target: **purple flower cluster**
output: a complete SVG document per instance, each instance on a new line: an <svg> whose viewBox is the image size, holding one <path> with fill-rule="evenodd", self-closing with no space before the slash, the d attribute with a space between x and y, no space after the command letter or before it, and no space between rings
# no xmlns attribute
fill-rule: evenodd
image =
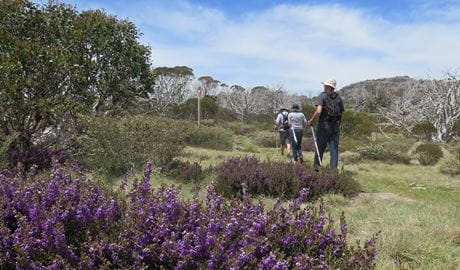
<svg viewBox="0 0 460 270"><path fill-rule="evenodd" d="M306 188L300 191L301 196L285 207L280 202L267 212L262 202L254 203L247 195L240 200L226 200L217 194L213 185L209 185L207 199L181 200L178 196L179 191L173 187L163 187L158 190L151 190L152 164L147 164L144 177L135 181L132 190L115 193L95 182L70 176L63 168L55 166L50 176L46 177L30 174L16 174L7 170L0 172L0 264L2 268L37 269L255 269L373 269L376 255L375 237L362 246L347 244L347 226L342 218L338 228L322 208L302 208L299 204L308 199L309 192Z"/></svg>
<svg viewBox="0 0 460 270"><path fill-rule="evenodd" d="M236 157L223 162L217 169L218 174L216 184L217 190L226 197L234 196L242 193L244 184L250 194L262 194L266 195L293 199L300 195L300 191L304 188L308 188L310 192L309 200L313 200L325 193L340 193L346 196L351 196L359 192L360 188L359 184L352 179L351 175L323 172L317 172L312 168L302 164L292 163L264 161L262 162L255 157Z"/></svg>

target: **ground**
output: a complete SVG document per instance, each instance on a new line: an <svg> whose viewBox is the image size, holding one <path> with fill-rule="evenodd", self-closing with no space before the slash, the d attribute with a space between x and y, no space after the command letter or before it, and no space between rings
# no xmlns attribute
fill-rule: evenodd
<svg viewBox="0 0 460 270"><path fill-rule="evenodd" d="M362 185L362 192L354 198L345 198L340 195L330 194L321 199L329 211L337 221L343 211L349 226L349 241L363 241L370 238L374 234L381 231L378 243L379 255L377 261L377 269L460 269L460 178L447 176L440 173L437 166L421 166L417 164L403 165L395 164L391 165L375 161L362 161L356 164L345 165L343 169L353 172L355 179ZM286 157L280 155L279 151L273 148L262 148L251 145L249 140L244 137L237 137L237 150L231 151L220 151L187 147L181 159L200 162L204 168L215 166L227 158L235 156L254 155L262 159L281 160L287 161ZM188 198L194 197L194 190L198 190L200 198L205 196L205 187L213 178L212 174L199 186L190 184L182 185L181 197ZM157 174L153 185L170 184L179 184L174 180ZM274 204L275 198L264 198L267 208ZM305 153L305 160L312 162L313 153ZM329 163L326 157L325 164ZM114 186L118 186L115 181Z"/></svg>

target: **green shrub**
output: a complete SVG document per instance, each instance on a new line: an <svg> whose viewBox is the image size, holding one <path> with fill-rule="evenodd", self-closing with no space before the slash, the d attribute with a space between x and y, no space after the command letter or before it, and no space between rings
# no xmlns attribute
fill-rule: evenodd
<svg viewBox="0 0 460 270"><path fill-rule="evenodd" d="M377 119L372 115L368 113L363 112L359 112L351 110L347 110L342 114L341 129L341 134L345 136L361 137L366 136L370 136L372 133L377 131Z"/></svg>
<svg viewBox="0 0 460 270"><path fill-rule="evenodd" d="M384 146L376 144L370 144L365 146L359 147L357 150L361 157L365 159L373 160L377 160L392 164L394 163L409 164L411 158L407 154L395 151L384 147Z"/></svg>
<svg viewBox="0 0 460 270"><path fill-rule="evenodd" d="M145 116L128 116L126 117L92 117L85 119L84 127L85 129L84 135L76 137L76 141L79 146L76 155L80 160L94 170L109 174L122 174L132 167L139 168L149 160L156 166L160 166L166 164L179 154L185 145L185 139L190 126L185 123L164 118Z"/></svg>
<svg viewBox="0 0 460 270"><path fill-rule="evenodd" d="M276 143L279 144L279 134L274 132L259 132L255 134L254 134L252 138L252 142L256 145L262 147L272 148L276 147L275 143L275 139L276 139Z"/></svg>
<svg viewBox="0 0 460 270"><path fill-rule="evenodd" d="M347 136L343 136L345 137L340 138L339 147L340 152L347 152L347 151L351 152L355 152L362 146L369 143L369 139L351 137Z"/></svg>
<svg viewBox="0 0 460 270"><path fill-rule="evenodd" d="M222 128L212 127L207 127L203 125L199 127L194 127L189 134L186 139L186 143L192 146L201 147L210 149L221 150L232 150L233 144L233 138L231 133L226 130Z"/></svg>
<svg viewBox="0 0 460 270"><path fill-rule="evenodd" d="M423 122L416 124L412 130L412 133L418 137L422 139L424 139L431 142L432 136L437 130L433 124L427 121L424 122Z"/></svg>
<svg viewBox="0 0 460 270"><path fill-rule="evenodd" d="M226 123L224 127L230 130L236 135L246 136L254 132L255 130L256 129L252 126L247 124L243 124L240 122L228 122L230 123Z"/></svg>
<svg viewBox="0 0 460 270"><path fill-rule="evenodd" d="M432 143L424 143L426 144L422 144L417 147L415 152L418 156L418 160L420 164L425 166L430 165L434 165L443 157L443 153L441 148L439 145Z"/></svg>
<svg viewBox="0 0 460 270"><path fill-rule="evenodd" d="M172 106L172 116L177 119L193 120L197 120L198 109L197 98L190 98L185 102L181 104ZM206 96L201 99L200 103L201 107L201 119L210 119L215 117L219 109L219 107L214 97Z"/></svg>
<svg viewBox="0 0 460 270"><path fill-rule="evenodd" d="M416 139L411 137L400 134L387 134L387 136L385 136L380 133L373 133L370 138L370 142L371 141L375 144L379 144L383 146L383 147L391 150L392 151L407 153L411 148L416 141ZM390 138L386 137L389 136Z"/></svg>
<svg viewBox="0 0 460 270"><path fill-rule="evenodd" d="M448 174L453 176L460 175L460 148L458 148L453 155L449 156L447 159L443 160L441 164L440 169L442 173Z"/></svg>
<svg viewBox="0 0 460 270"><path fill-rule="evenodd" d="M238 117L236 113L229 109L221 107L219 107L217 112L215 116L215 120L219 122L230 122L237 121L238 119Z"/></svg>
<svg viewBox="0 0 460 270"><path fill-rule="evenodd" d="M340 157L341 162L346 165L353 164L355 164L361 161L363 157L360 154L352 152L347 152L349 153L342 154Z"/></svg>
<svg viewBox="0 0 460 270"><path fill-rule="evenodd" d="M18 138L19 134L20 133L14 133L16 134L6 136L1 140L0 141L0 168L2 167L6 167L8 164L8 157L7 153L10 148L11 144Z"/></svg>

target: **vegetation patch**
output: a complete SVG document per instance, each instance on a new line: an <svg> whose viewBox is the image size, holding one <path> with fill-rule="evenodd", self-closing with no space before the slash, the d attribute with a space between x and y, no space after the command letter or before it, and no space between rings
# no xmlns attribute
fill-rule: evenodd
<svg viewBox="0 0 460 270"><path fill-rule="evenodd" d="M124 117L91 117L86 119L84 126L85 131L82 135L76 138L78 146L77 157L94 170L109 174L116 174L121 175L133 167L138 169L150 159L155 166L161 166L167 164L180 154L185 145L184 141L190 129L184 123L164 118L145 116L128 116Z"/></svg>
<svg viewBox="0 0 460 270"><path fill-rule="evenodd" d="M146 165L144 177L135 181L127 196L113 193L97 183L87 179L79 179L65 173L63 168L56 167L50 177L38 177L31 174L21 174L19 178L16 173L7 170L0 173L0 226L0 263L4 269L21 268L89 269L109 268L114 269L138 269L142 268L177 269L308 269L316 268L341 269L374 269L376 256L376 237L371 238L363 245L350 245L347 240L348 228L342 215L338 231L333 221L322 208L299 207L307 199L308 193L304 188L300 197L290 203L288 207L277 204L266 212L262 203L256 205L247 196L240 200L223 200L211 186L204 202L197 198L191 201L181 200L178 196L179 191L173 187L151 190L152 163Z"/></svg>
<svg viewBox="0 0 460 270"><path fill-rule="evenodd" d="M161 168L161 172L166 175L171 176L185 183L195 182L194 183L201 181L204 177L204 173L200 164L196 162L193 163L176 160L170 162Z"/></svg>
<svg viewBox="0 0 460 270"><path fill-rule="evenodd" d="M334 173L320 172L316 172L313 168L291 162L287 163L283 162L261 161L254 157L232 158L222 163L217 169L218 172L216 184L217 190L226 197L241 196L245 191L255 195L259 195L276 196L284 198L293 198L297 197L302 189L307 188L310 194L309 199L313 200L326 193L340 193L346 196L352 196L356 194L360 191L360 186L353 179L350 174L344 173L338 175Z"/></svg>
<svg viewBox="0 0 460 270"><path fill-rule="evenodd" d="M441 164L440 169L442 173L448 174L453 176L460 175L460 148L459 148L455 150L454 154L448 157L441 162Z"/></svg>
<svg viewBox="0 0 460 270"><path fill-rule="evenodd" d="M222 128L202 126L198 127L193 127L186 139L186 144L193 146L200 147L217 150L231 150L233 146L233 138L231 133L226 130Z"/></svg>
<svg viewBox="0 0 460 270"><path fill-rule="evenodd" d="M441 148L439 145L432 143L424 143L426 144L419 145L416 149L415 153L418 154L418 160L420 164L425 166L430 165L434 165L443 157L443 153Z"/></svg>
<svg viewBox="0 0 460 270"><path fill-rule="evenodd" d="M361 157L365 159L374 160L378 160L386 163L395 164L393 163L409 164L411 159L407 154L401 153L377 144L370 144L365 146L359 147L357 150Z"/></svg>

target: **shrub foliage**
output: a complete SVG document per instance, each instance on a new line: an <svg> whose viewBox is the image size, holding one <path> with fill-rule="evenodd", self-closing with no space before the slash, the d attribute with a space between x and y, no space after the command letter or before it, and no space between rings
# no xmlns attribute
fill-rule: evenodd
<svg viewBox="0 0 460 270"><path fill-rule="evenodd" d="M187 183L190 182L198 182L203 179L204 174L202 168L200 164L196 162L193 163L180 161L178 160L173 160L161 168L161 172L167 175L175 178Z"/></svg>
<svg viewBox="0 0 460 270"><path fill-rule="evenodd" d="M418 161L419 161L421 165L434 165L443 157L443 153L441 148L439 145L432 143L424 143L426 144L422 144L417 147L415 153L418 154Z"/></svg>
<svg viewBox="0 0 460 270"><path fill-rule="evenodd" d="M310 199L314 199L323 194L333 192L341 193L346 196L351 196L359 192L360 188L358 184L348 175L338 175L331 173L321 172L317 172L312 168L300 164L266 161L262 162L254 157L236 157L223 162L217 169L218 173L217 177L216 186L217 190L222 194L228 197L242 194L245 187L249 193L288 198L296 198L304 187L310 190Z"/></svg>
<svg viewBox="0 0 460 270"><path fill-rule="evenodd" d="M408 155L400 152L395 151L391 149L378 144L371 144L358 148L358 152L363 159L377 160L392 164L394 163L409 164L411 159Z"/></svg>
<svg viewBox="0 0 460 270"><path fill-rule="evenodd" d="M298 207L308 195L308 190L302 190L301 196L286 206L278 204L266 213L262 203L256 204L247 196L240 200L224 200L210 188L206 200L183 201L179 198L177 189L164 187L155 191L151 189L152 163L146 166L144 178L136 181L127 196L114 195L111 191L90 180L74 178L64 172L62 168L55 167L50 177L38 177L33 174L17 174L10 171L0 172L0 264L3 268L40 269L249 269L374 269L376 255L375 238L370 239L364 246L347 244L347 226L342 215L338 231L333 221L322 208L304 208Z"/></svg>
<svg viewBox="0 0 460 270"><path fill-rule="evenodd" d="M194 127L186 138L186 143L192 146L202 147L205 148L219 150L231 150L233 146L233 139L232 134L223 128L211 127L203 126L198 127Z"/></svg>
<svg viewBox="0 0 460 270"><path fill-rule="evenodd" d="M118 174L122 174L132 167L138 168L150 159L155 165L160 166L166 164L179 154L185 145L185 138L188 133L188 126L183 123L164 118L145 116L128 116L124 117L92 117L87 119L85 126L85 135L78 138L79 150L78 157L92 169L108 173Z"/></svg>
<svg viewBox="0 0 460 270"><path fill-rule="evenodd" d="M456 175L460 175L460 148L459 148L457 149L456 149L454 154L450 156L442 162L440 167L441 171L442 172L451 175L455 176Z"/></svg>

